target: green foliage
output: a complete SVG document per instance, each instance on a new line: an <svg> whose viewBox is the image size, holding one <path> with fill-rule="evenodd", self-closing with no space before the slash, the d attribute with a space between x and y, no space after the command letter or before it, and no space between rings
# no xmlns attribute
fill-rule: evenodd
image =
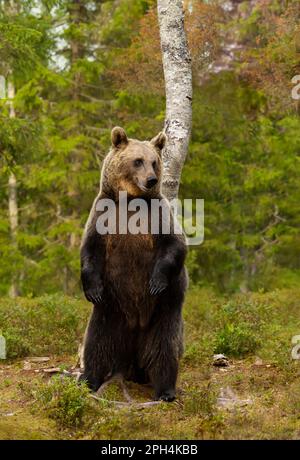
<svg viewBox="0 0 300 460"><path fill-rule="evenodd" d="M78 384L74 379L58 376L52 378L48 384L40 385L36 393L37 403L41 405L46 412L48 416L56 421L58 425L65 427L77 427L81 425L86 411L89 405L88 399L89 389L85 384Z"/></svg>
<svg viewBox="0 0 300 460"><path fill-rule="evenodd" d="M215 353L223 353L229 356L239 357L243 357L247 355L255 353L261 344L261 339L251 327L248 323L242 323L236 326L232 324L225 325L223 329L217 334L215 348Z"/></svg>
<svg viewBox="0 0 300 460"><path fill-rule="evenodd" d="M252 293L224 298L207 289L193 287L188 293L184 310L186 351L180 367L177 402L171 404L163 403L142 408L131 404L120 409L112 401L126 401L121 387L115 383L106 388L102 396L105 401L97 401L89 397L85 386L77 385L75 380L60 375L54 378L46 377L43 372L34 372L44 366L32 363L32 370L21 370L22 361L16 360L0 363L5 372L0 373L1 406L3 413L18 411L18 417L0 417L0 439L69 438L76 439L168 439L259 439L293 439L299 431L299 361L291 359L292 337L299 334L300 328L299 306L300 289L279 290L268 293ZM87 314L87 305L66 297L57 298L55 302L48 297L42 299L18 300L19 308L6 298L1 305L1 330L7 321L11 323L19 337L23 334L35 345L39 339L47 345L32 349L30 353L47 354L50 350L61 356L52 356L47 366L71 367L74 363L74 355L66 355L71 349L75 351L76 339L73 334L74 320L66 321L72 311L79 317L81 312ZM215 345L226 324L233 324L236 329L246 323L249 331L261 339L259 347L247 354L247 359L242 359L240 353L230 359L230 366L224 370L213 366L212 361ZM130 382L126 382L129 394L137 402L149 402L152 396L152 389ZM237 399L231 401L228 407L220 405L220 396L227 393L227 387ZM34 314L24 316L25 306L30 304L38 312L42 311L39 325ZM81 317L79 329L85 326L87 317ZM235 338L231 336L235 349L241 349ZM60 334L64 335L64 340L59 342ZM51 330L53 323L58 332ZM259 357L262 363L256 364Z"/></svg>
<svg viewBox="0 0 300 460"><path fill-rule="evenodd" d="M40 59L44 57L50 44L46 35L49 26L42 18L39 22L33 15L19 14L7 14L4 10L0 11L0 69L3 74L7 76L7 69L14 72L14 75L18 78L25 77L29 78L39 63Z"/></svg>
<svg viewBox="0 0 300 460"><path fill-rule="evenodd" d="M105 44L117 47L121 46L126 47L130 45L132 36L136 28L136 22L148 11L149 5L154 1L142 0L125 0L121 2L106 1L102 12L103 14L103 21L104 25L101 32L102 38Z"/></svg>
<svg viewBox="0 0 300 460"><path fill-rule="evenodd" d="M270 317L270 313L271 307L266 303L250 299L246 301L245 297L239 297L222 306L217 315L216 319L219 323L220 328L216 334L214 351L217 353L223 353L231 356L242 357L248 354L253 354L260 348L266 320Z"/></svg>
<svg viewBox="0 0 300 460"><path fill-rule="evenodd" d="M86 304L76 299L69 299L65 297L56 295L39 298L31 299L20 298L13 300L6 298L2 298L0 302L0 329L7 342L7 353L9 358L28 356L34 356L70 353L76 353L84 332L90 307Z"/></svg>
<svg viewBox="0 0 300 460"><path fill-rule="evenodd" d="M203 372L210 367L213 353L220 353L237 358L259 354L264 359L269 360L281 368L285 369L286 375L293 375L295 371L294 364L290 359L292 337L300 333L300 319L296 309L300 300L299 289L278 290L269 294L261 293L238 295L231 296L230 300L216 296L207 289L192 288L188 295L184 311L186 324L185 328L186 346L183 362L190 366L201 366Z"/></svg>
<svg viewBox="0 0 300 460"><path fill-rule="evenodd" d="M0 100L0 249L2 256L0 271L0 295L6 295L15 276L21 294L29 296L60 291L72 295L79 292L79 249L82 230L98 188L101 162L110 145L110 129L115 125L123 125L131 137L150 138L162 128L165 112L165 105L158 40L155 36L155 15L147 14L155 6L152 0L89 2L61 1L15 2L15 9L11 9L7 2L0 2L0 72L15 86L16 94L13 102L15 117L10 117L8 99ZM205 240L201 246L191 248L187 263L192 283L201 287L212 286L220 292L254 291L297 286L299 282L299 213L300 193L299 179L300 120L288 93L277 92L284 103L274 106L269 91L275 86L268 81L269 75L280 78L280 85L290 92L289 80L298 63L295 49L297 26L297 2L291 1L286 9L281 1L269 1L269 14L261 3L250 10L246 4L240 6L243 12L239 20L224 18L225 24L213 23L217 31L235 30L242 44L247 42L246 51L241 54L243 62L228 70L202 78L201 69L195 69L193 105L193 129L189 151L182 176L180 194L182 198L205 198ZM12 238L7 209L8 196L7 183L11 170L16 174L19 217L16 241ZM265 79L263 85L256 85L255 75ZM127 64L129 59L134 60L127 78ZM204 26L199 44L206 43ZM234 332L240 336L246 335L244 330ZM193 49L197 44L190 36Z"/></svg>
<svg viewBox="0 0 300 460"><path fill-rule="evenodd" d="M191 439L208 436L212 438L295 437L299 431L298 363L291 359L292 337L299 334L300 220L300 124L298 104L290 99L290 78L299 72L299 1L272 0L251 5L239 2L240 15L234 19L225 14L221 23L205 21L206 2L195 2L201 14L193 27L200 36L201 47L191 35L191 44L207 67L211 59L208 51L211 41L206 29L216 31L214 58L226 40L226 32L232 30L242 50L231 69L210 74L194 64L193 128L190 146L181 181L181 198L205 198L205 242L199 247L191 248L187 261L191 283L184 310L186 347L180 384L182 388L178 404L156 406L141 412L132 408L116 411L112 403L103 402L98 405L97 421L89 420L87 433L79 432L91 408L86 387L58 377L32 391L21 384L19 389L26 400L17 418L1 417L0 436L37 437L53 432L46 423L41 431L38 418L31 433L32 417L19 415L35 399L45 414L57 422L57 431L80 429L76 435L99 439L154 438ZM15 89L15 100L0 99L0 295L6 296L14 277L23 296L13 300L3 296L0 300L0 330L6 339L9 360L32 355L75 354L83 335L90 309L88 304L74 297L79 291L79 248L81 235L91 204L98 189L101 162L110 145L110 130L115 125L123 125L131 137L150 138L163 127L165 104L158 39L154 14L147 23L149 9L156 6L152 0L93 1L73 0L12 1L0 1L0 73ZM255 401L250 408L220 414L217 404L218 386L231 385L247 397L253 391ZM17 180L18 229L13 238L8 217L8 178L13 170ZM210 364L216 351L234 358L248 358L222 374ZM1 384L1 392L7 394L8 408L16 402L16 380L10 369ZM114 386L107 391L107 398L119 399L121 393ZM271 367L252 365L258 356ZM19 362L10 361L20 375ZM127 69L130 58L135 64ZM23 422L23 431L17 432Z"/></svg>
<svg viewBox="0 0 300 460"><path fill-rule="evenodd" d="M299 164L296 153L299 147L299 117L295 115L285 116L278 120L261 115L266 109L266 101L260 94L241 82L237 82L232 72L214 77L199 91L195 89L194 104L194 128L190 151L183 173L183 183L180 195L205 198L205 240L201 247L192 249L193 255L192 280L201 284L212 283L220 290L231 291L244 288L255 290L261 288L267 289L273 278L273 286L280 278L280 270L292 264L294 269L298 269L297 261L293 259L292 253L283 260L283 254L287 254L289 244L298 248L297 229L299 225L299 210L298 206L300 193L297 177L299 173Z"/></svg>
<svg viewBox="0 0 300 460"><path fill-rule="evenodd" d="M199 287L191 289L187 296L184 312L185 322L185 339L186 343L183 363L188 366L201 367L204 378L211 366L213 353L222 353L235 357L243 357L259 354L262 358L272 362L290 374L294 374L294 368L290 358L292 336L299 335L300 323L298 308L300 298L299 289L281 290L270 293L261 293L232 296L230 300L217 296L211 291ZM38 298L18 298L14 300L5 298L0 301L0 330L7 341L8 358L72 353L76 353L83 336L90 310L89 303L61 295L48 295Z"/></svg>

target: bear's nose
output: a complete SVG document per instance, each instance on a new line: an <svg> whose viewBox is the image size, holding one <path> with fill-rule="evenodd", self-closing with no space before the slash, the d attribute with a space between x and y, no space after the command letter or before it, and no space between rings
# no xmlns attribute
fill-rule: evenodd
<svg viewBox="0 0 300 460"><path fill-rule="evenodd" d="M150 176L147 180L147 185L146 185L148 189L152 188L153 186L157 184L158 181L156 177L154 176Z"/></svg>

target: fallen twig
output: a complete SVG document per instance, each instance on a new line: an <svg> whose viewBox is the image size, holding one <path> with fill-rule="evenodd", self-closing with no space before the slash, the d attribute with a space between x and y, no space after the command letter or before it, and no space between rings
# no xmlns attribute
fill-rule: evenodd
<svg viewBox="0 0 300 460"><path fill-rule="evenodd" d="M110 400L96 396L96 394L90 394L89 396L94 399L98 401L103 402L110 404L113 404L120 407L131 407L138 408L149 407L160 404L163 402L161 401L152 401L141 403L136 402L132 399L131 402L124 402L120 401Z"/></svg>

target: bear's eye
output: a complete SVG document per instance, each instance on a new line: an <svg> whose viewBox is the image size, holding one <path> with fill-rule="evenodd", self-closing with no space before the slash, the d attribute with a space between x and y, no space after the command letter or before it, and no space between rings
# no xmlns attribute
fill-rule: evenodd
<svg viewBox="0 0 300 460"><path fill-rule="evenodd" d="M153 169L155 169L157 164L156 161L153 161L152 164Z"/></svg>
<svg viewBox="0 0 300 460"><path fill-rule="evenodd" d="M143 162L143 160L141 159L136 159L134 162L134 166L137 167L138 167L142 166Z"/></svg>

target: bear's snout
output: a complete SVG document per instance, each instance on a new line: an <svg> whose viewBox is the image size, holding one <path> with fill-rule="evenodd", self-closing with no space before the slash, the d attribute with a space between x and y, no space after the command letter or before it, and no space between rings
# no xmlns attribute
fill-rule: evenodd
<svg viewBox="0 0 300 460"><path fill-rule="evenodd" d="M155 177L157 176L151 176L147 178L146 186L149 190L150 189L156 185L158 181L159 180Z"/></svg>

